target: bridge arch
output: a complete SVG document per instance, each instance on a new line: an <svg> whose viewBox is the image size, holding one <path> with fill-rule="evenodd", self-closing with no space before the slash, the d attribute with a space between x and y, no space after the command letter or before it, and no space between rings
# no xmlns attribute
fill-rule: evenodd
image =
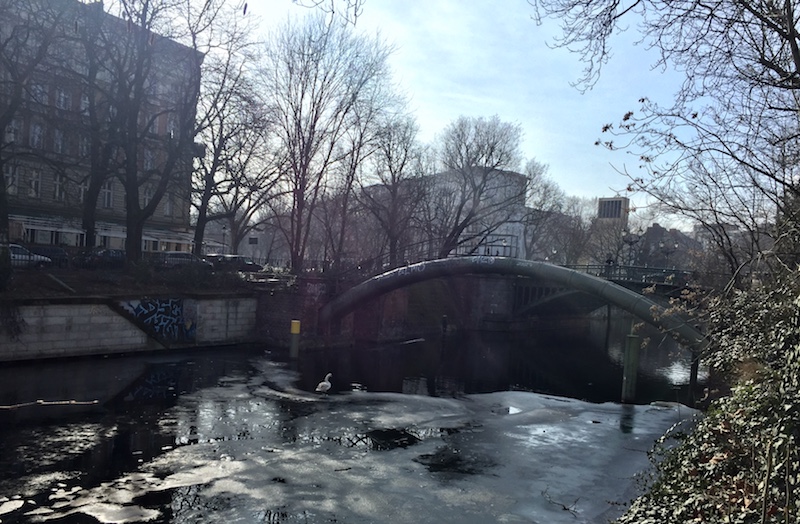
<svg viewBox="0 0 800 524"><path fill-rule="evenodd" d="M441 259L421 262L386 272L371 278L346 291L321 308L319 315L320 324L324 325L347 314L362 303L399 288L427 280L465 274L494 274L536 277L556 282L568 288L577 290L599 297L649 323L677 335L683 342L696 349L702 349L708 344L704 335L678 315L666 314L665 308L640 294L607 280L549 263L501 257L480 256Z"/></svg>

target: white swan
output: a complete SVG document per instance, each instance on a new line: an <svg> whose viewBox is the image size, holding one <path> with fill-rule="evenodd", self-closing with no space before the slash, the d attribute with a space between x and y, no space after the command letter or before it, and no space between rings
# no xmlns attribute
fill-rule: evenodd
<svg viewBox="0 0 800 524"><path fill-rule="evenodd" d="M332 374L328 373L325 377L323 381L318 384L315 390L317 392L323 393L327 393L331 388L331 384L330 379L332 378Z"/></svg>

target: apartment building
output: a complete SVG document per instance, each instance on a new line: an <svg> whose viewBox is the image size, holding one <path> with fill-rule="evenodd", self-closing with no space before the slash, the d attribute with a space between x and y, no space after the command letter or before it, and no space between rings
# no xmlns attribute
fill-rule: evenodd
<svg viewBox="0 0 800 524"><path fill-rule="evenodd" d="M124 249L129 191L134 191L141 207L147 206L158 195L162 195L154 211L143 224L142 251L191 250L192 239L189 217L193 147L179 147L181 134L190 133L195 109L191 93L199 77L199 59L192 49L104 12L103 2L86 3L75 0L35 1L29 2L5 2L0 18L0 34L21 34L31 9L60 9L51 15L53 36L44 56L26 76L19 73L42 48L42 35L21 39L14 48L0 48L5 60L0 63L0 112L16 104L16 109L0 137L0 153L8 208L11 241L79 247L86 244L86 209L91 195L97 195L94 211L95 244ZM136 47L142 36L148 38L144 48ZM132 184L131 171L136 171L136 179Z"/></svg>

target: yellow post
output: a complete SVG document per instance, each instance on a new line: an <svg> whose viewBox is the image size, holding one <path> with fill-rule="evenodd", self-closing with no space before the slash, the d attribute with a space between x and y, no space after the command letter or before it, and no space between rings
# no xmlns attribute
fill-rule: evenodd
<svg viewBox="0 0 800 524"><path fill-rule="evenodd" d="M290 329L291 339L290 355L291 359L299 359L299 341L301 329L301 322L298 320L292 320Z"/></svg>

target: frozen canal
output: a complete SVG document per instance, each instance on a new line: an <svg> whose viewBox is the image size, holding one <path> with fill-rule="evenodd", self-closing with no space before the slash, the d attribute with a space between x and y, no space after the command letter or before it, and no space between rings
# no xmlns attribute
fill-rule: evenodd
<svg viewBox="0 0 800 524"><path fill-rule="evenodd" d="M142 362L137 365L95 364L83 377L78 368L63 370L81 384L82 398L65 391L29 391L46 402L0 411L0 522L210 523L605 523L619 514L637 491L636 474L649 466L646 453L669 426L692 417L695 412L677 404L626 406L613 403L596 404L521 391L463 395L452 398L347 390L340 383L337 394L322 396L306 390L297 373L259 353L231 361ZM81 404L105 394L114 396L96 404ZM70 406L48 404L55 399L78 401ZM24 373L13 373L25 391ZM210 374L192 370L200 367L217 370ZM140 377L132 382L124 374Z"/></svg>

